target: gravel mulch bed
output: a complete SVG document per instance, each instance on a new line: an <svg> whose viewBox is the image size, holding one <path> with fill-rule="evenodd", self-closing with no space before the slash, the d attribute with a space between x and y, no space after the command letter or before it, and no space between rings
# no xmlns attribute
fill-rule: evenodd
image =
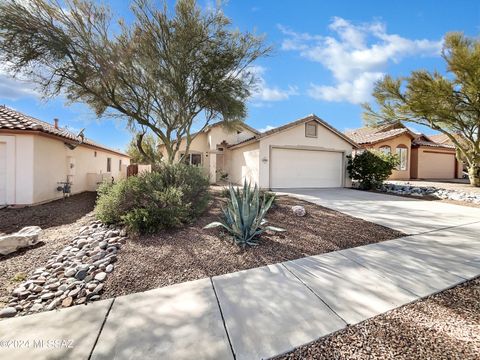
<svg viewBox="0 0 480 360"><path fill-rule="evenodd" d="M9 233L17 231L23 227L33 225L41 226L44 231L40 237L41 241L36 246L22 249L14 253L4 256L0 256L0 309L5 306L12 290L27 277L29 272L44 265L54 252L58 252L71 242L71 235L77 233L81 227L86 225L91 218L88 213L92 211L94 206L96 193L82 193L71 197L65 200L60 200L38 206L12 209L0 209L0 233Z"/></svg>
<svg viewBox="0 0 480 360"><path fill-rule="evenodd" d="M343 330L275 359L280 360L307 359L383 359L457 359L462 360L479 359L480 349L480 277L466 283L419 301L378 316Z"/></svg>
<svg viewBox="0 0 480 360"><path fill-rule="evenodd" d="M39 226L43 229L71 224L83 217L86 214L92 211L95 204L96 197L96 193L92 192L85 192L83 193L74 195L67 198L54 201L40 205L18 208L8 208L0 209L0 235L5 234L9 234L18 231L27 226Z"/></svg>
<svg viewBox="0 0 480 360"><path fill-rule="evenodd" d="M234 245L229 238L218 229L203 230L204 226L218 219L223 200L216 194L207 211L194 223L183 228L165 231L153 236L144 236L128 240L118 255L118 260L115 270L105 283L103 298L113 297L211 276L219 275L294 259L387 240L404 236L403 233L300 200L287 197L278 197L276 206L266 215L270 224L287 229L282 233L267 233L263 235L259 246L243 250ZM291 205L303 205L308 214L302 218L292 214Z"/></svg>

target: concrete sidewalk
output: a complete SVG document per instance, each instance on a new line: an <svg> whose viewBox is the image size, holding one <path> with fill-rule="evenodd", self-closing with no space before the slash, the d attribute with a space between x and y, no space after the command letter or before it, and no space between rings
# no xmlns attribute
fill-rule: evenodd
<svg viewBox="0 0 480 360"><path fill-rule="evenodd" d="M300 259L263 267L175 285L82 306L2 321L0 323L0 358L17 359L33 358L41 359L262 359L281 354L326 335L420 298L446 289L480 275L480 216L470 213L459 216L442 228L439 221L404 219L417 234L389 241ZM408 212L403 204L397 210L405 216ZM388 208L393 206L388 198L383 200ZM379 214L378 222L384 222L383 215ZM447 210L452 214L459 210L455 208ZM416 203L413 208L421 208Z"/></svg>

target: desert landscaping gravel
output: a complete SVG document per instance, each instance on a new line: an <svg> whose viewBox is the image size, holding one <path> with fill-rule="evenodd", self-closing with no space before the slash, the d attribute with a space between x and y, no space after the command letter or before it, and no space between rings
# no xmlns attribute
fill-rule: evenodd
<svg viewBox="0 0 480 360"><path fill-rule="evenodd" d="M427 298L370 319L329 336L275 359L280 360L315 359L322 360L339 359L393 359L398 360L409 359L445 359L472 360L480 358L480 277L466 283Z"/></svg>
<svg viewBox="0 0 480 360"><path fill-rule="evenodd" d="M229 238L218 229L203 230L203 226L217 220L224 200L216 194L209 209L195 222L180 229L162 231L155 235L129 239L119 253L115 271L106 281L102 298L113 297L211 276L219 275L299 258L387 240L405 235L400 232L303 201L287 197L278 197L276 206L266 215L269 224L286 229L286 232L265 234L261 237L260 245L243 250L234 245ZM303 217L294 216L292 209L294 205L304 206L307 214Z"/></svg>
<svg viewBox="0 0 480 360"><path fill-rule="evenodd" d="M0 308L4 307L12 290L22 281L26 278L29 272L45 264L53 252L59 251L69 244L73 235L91 219L86 214L90 213L93 209L96 197L96 193L83 193L68 198L33 207L0 210L0 234L8 234L19 230L24 227L32 225L40 226L43 232L40 238L40 243L33 247L23 249L6 256L0 256Z"/></svg>

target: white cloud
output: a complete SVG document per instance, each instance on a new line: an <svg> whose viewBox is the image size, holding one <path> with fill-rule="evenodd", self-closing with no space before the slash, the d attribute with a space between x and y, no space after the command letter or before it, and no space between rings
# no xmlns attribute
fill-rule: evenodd
<svg viewBox="0 0 480 360"><path fill-rule="evenodd" d="M389 63L398 63L404 58L410 56L436 56L440 52L442 41L418 40L407 39L399 35L387 33L385 23L375 22L356 25L340 17L334 17L329 27L335 36L312 35L307 33L298 33L281 26L280 29L285 36L282 45L282 50L298 51L301 56L315 62L319 62L332 73L335 83L330 86L312 84L308 92L313 98L329 101L348 101L352 103L359 103L369 100L374 82L383 76Z"/></svg>
<svg viewBox="0 0 480 360"><path fill-rule="evenodd" d="M265 132L271 130L275 128L276 127L271 125L267 125L263 128L258 129L259 132Z"/></svg>
<svg viewBox="0 0 480 360"><path fill-rule="evenodd" d="M8 72L5 65L0 64L0 99L17 100L21 98L30 97L39 97L39 94L35 90L35 88L33 84L23 80L12 77Z"/></svg>
<svg viewBox="0 0 480 360"><path fill-rule="evenodd" d="M248 71L256 75L257 81L256 87L252 93L251 99L255 106L262 106L264 102L270 102L287 100L291 96L298 95L298 88L295 86L289 86L285 90L278 87L274 87L268 86L264 76L266 70L264 67L256 65L248 68Z"/></svg>

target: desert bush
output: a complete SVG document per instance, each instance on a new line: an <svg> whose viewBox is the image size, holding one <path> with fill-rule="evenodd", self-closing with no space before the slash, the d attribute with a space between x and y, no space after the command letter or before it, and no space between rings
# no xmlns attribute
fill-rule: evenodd
<svg viewBox="0 0 480 360"><path fill-rule="evenodd" d="M132 231L139 233L152 233L165 228L177 227L194 219L205 210L208 203L208 190L209 184L208 179L203 173L201 168L183 164L175 164L173 165L164 165L156 172L146 173L120 180L114 184L102 184L99 189L95 212L98 219L108 224L121 224L126 226Z"/></svg>
<svg viewBox="0 0 480 360"><path fill-rule="evenodd" d="M275 195L269 196L268 201L266 194L261 195L257 185L252 189L251 185L245 182L243 188L234 189L232 185L229 186L229 196L226 208L222 208L223 217L222 221L209 223L205 228L222 227L232 236L236 244L244 248L248 245L253 246L258 245L259 236L266 230L279 231L285 230L271 226L266 226L265 216L270 208L275 199Z"/></svg>
<svg viewBox="0 0 480 360"><path fill-rule="evenodd" d="M398 165L399 161L397 155L387 154L379 151L369 150L354 156L348 156L348 164L347 169L351 178L359 181L360 188L367 190L379 187L391 174L393 169Z"/></svg>

